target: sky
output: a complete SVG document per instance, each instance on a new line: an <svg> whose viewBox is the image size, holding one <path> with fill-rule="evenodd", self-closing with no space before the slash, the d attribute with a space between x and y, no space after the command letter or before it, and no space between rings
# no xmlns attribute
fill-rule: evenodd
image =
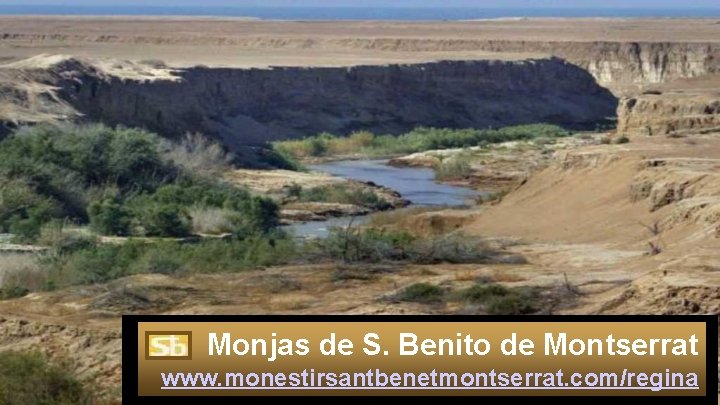
<svg viewBox="0 0 720 405"><path fill-rule="evenodd" d="M575 0L174 0L170 2L166 0L0 0L0 5L42 5L65 6L170 6L186 7L191 6L216 7L249 6L344 6L367 7L389 6L404 7L480 7L507 8L530 7L538 8L549 7L596 8L648 8L652 9L671 8L720 8L720 0L605 0L599 1L585 0L581 1Z"/></svg>

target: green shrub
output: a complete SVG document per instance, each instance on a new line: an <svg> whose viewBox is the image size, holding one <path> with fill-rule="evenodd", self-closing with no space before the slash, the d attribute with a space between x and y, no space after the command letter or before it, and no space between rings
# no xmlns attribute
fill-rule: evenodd
<svg viewBox="0 0 720 405"><path fill-rule="evenodd" d="M466 178L472 174L472 168L469 157L464 156L457 156L444 160L435 170L435 175L438 180L457 180Z"/></svg>
<svg viewBox="0 0 720 405"><path fill-rule="evenodd" d="M121 128L113 129L99 125L83 126L57 126L41 125L19 130L0 143L0 232L9 232L28 242L37 238L43 225L54 219L67 219L82 224L89 223L96 232L109 235L185 236L191 231L187 211L191 208L206 208L229 209L240 226L238 232L267 232L278 224L278 208L271 201L252 197L249 192L220 182L215 178L201 178L163 157L163 149L156 135L139 130ZM208 156L226 156L215 146L196 141L193 145L185 144L178 146L186 149L191 146L200 148L207 155L197 162L183 162L190 167L208 167Z"/></svg>
<svg viewBox="0 0 720 405"><path fill-rule="evenodd" d="M407 232L372 228L332 228L325 239L319 242L321 249L328 258L341 259L345 262L362 262L405 261L420 264L453 263L484 263L492 260L492 252L483 244L479 240L457 233L435 237L419 238Z"/></svg>
<svg viewBox="0 0 720 405"><path fill-rule="evenodd" d="M88 215L91 228L102 235L113 235L124 236L130 233L131 216L125 207L112 198L104 198L104 199L93 201L88 205Z"/></svg>
<svg viewBox="0 0 720 405"><path fill-rule="evenodd" d="M615 144L625 144L630 142L630 140L626 135L625 137L624 135L614 139L613 142Z"/></svg>
<svg viewBox="0 0 720 405"><path fill-rule="evenodd" d="M415 239L410 233L398 231L384 231L371 228L366 230L333 228L325 239L320 242L324 253L330 258L340 258L346 262L373 262L407 260L411 255L410 250Z"/></svg>
<svg viewBox="0 0 720 405"><path fill-rule="evenodd" d="M48 288L58 288L72 285L101 283L137 273L155 273L172 275L194 273L211 273L234 272L255 268L289 263L301 257L302 251L295 239L286 235L274 233L259 234L241 239L223 240L208 240L195 243L182 243L173 241L151 242L130 241L123 244L114 245L106 244L66 253L55 253L41 262L49 277Z"/></svg>
<svg viewBox="0 0 720 405"><path fill-rule="evenodd" d="M286 193L288 197L291 197L300 199L303 193L303 187L300 185L296 183L292 183L292 184L286 187Z"/></svg>
<svg viewBox="0 0 720 405"><path fill-rule="evenodd" d="M444 235L421 239L417 239L410 249L410 259L413 263L424 264L451 263L461 264L462 263L484 263L491 262L493 257L493 252L480 240L461 233L452 233Z"/></svg>
<svg viewBox="0 0 720 405"><path fill-rule="evenodd" d="M20 298L30 293L30 291L28 288L16 285L7 285L0 287L0 300L6 300L11 299Z"/></svg>
<svg viewBox="0 0 720 405"><path fill-rule="evenodd" d="M368 208L374 210L384 210L392 208L391 204L371 190L352 187L345 184L334 184L330 185L322 186L300 190L299 200L309 202L322 202L346 204L351 204Z"/></svg>
<svg viewBox="0 0 720 405"><path fill-rule="evenodd" d="M323 156L327 151L328 147L326 141L323 139L318 137L314 137L309 140L309 152L310 156L317 157Z"/></svg>
<svg viewBox="0 0 720 405"><path fill-rule="evenodd" d="M92 248L98 244L95 236L86 234L77 229L66 229L65 223L55 220L48 223L42 227L41 231L36 243L41 246L45 246L51 248L54 254L65 254L80 250Z"/></svg>
<svg viewBox="0 0 720 405"><path fill-rule="evenodd" d="M261 157L264 162L275 168L296 171L307 171L307 168L298 161L298 156L294 153L289 152L288 149L276 147L272 145L268 145L262 149Z"/></svg>
<svg viewBox="0 0 720 405"><path fill-rule="evenodd" d="M538 310L528 301L528 297L517 294L511 294L504 296L496 296L491 298L486 302L485 311L492 315L513 315L530 314L535 312Z"/></svg>
<svg viewBox="0 0 720 405"><path fill-rule="evenodd" d="M102 283L131 274L131 267L140 257L144 250L144 246L139 243L127 243L122 245L101 245L67 254L62 254L48 258L42 262L48 269L48 285L53 288L73 285Z"/></svg>
<svg viewBox="0 0 720 405"><path fill-rule="evenodd" d="M142 234L146 236L165 237L183 237L189 235L191 230L191 218L185 209L181 206L170 204L152 203L143 207L141 211L136 211L135 215L138 221L138 226L143 229Z"/></svg>
<svg viewBox="0 0 720 405"><path fill-rule="evenodd" d="M56 201L41 195L33 189L29 182L23 179L10 179L0 174L0 232L12 232L23 239L32 239L37 236L43 223L61 214Z"/></svg>
<svg viewBox="0 0 720 405"><path fill-rule="evenodd" d="M170 275L177 275L187 272L182 257L177 253L181 249L177 246L165 246L160 244L152 247L148 247L140 257L136 266L133 266L133 271L139 273L163 274Z"/></svg>
<svg viewBox="0 0 720 405"><path fill-rule="evenodd" d="M480 303L485 302L491 298L506 296L512 292L508 288L498 284L477 284L459 292L458 293L458 298L475 303Z"/></svg>
<svg viewBox="0 0 720 405"><path fill-rule="evenodd" d="M535 303L535 294L523 288L510 288L497 284L491 283L489 284L477 284L456 293L455 297L460 300L476 304L481 304L486 312L493 315L504 315L527 314L536 312Z"/></svg>
<svg viewBox="0 0 720 405"><path fill-rule="evenodd" d="M373 157L406 154L436 149L460 148L518 140L528 140L538 138L550 139L572 135L570 132L557 126L546 124L525 125L511 126L498 129L461 129L431 128L421 127L399 136L388 135L378 136L368 133L360 133L354 134L349 137L338 137L327 134L322 134L300 140L281 141L273 144L273 148L279 153L293 156L299 159L319 156L356 154L360 153Z"/></svg>
<svg viewBox="0 0 720 405"><path fill-rule="evenodd" d="M52 364L45 356L38 353L23 353L11 351L0 352L0 403L7 404L55 404L62 405L91 404L91 397L78 380L68 372L66 367Z"/></svg>
<svg viewBox="0 0 720 405"><path fill-rule="evenodd" d="M418 302L425 303L439 301L442 297L444 293L440 287L426 283L417 283L409 286L400 291L397 297L400 301Z"/></svg>

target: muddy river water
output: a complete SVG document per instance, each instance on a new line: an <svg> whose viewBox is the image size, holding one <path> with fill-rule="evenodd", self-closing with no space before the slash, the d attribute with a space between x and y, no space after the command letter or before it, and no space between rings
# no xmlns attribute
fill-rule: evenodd
<svg viewBox="0 0 720 405"><path fill-rule="evenodd" d="M371 181L399 192L403 197L411 202L411 206L438 206L459 207L467 205L481 193L468 188L443 184L436 182L434 170L425 168L401 168L388 166L386 160L355 160L351 161L340 161L309 166L311 170L324 172L340 177L363 181ZM361 224L367 221L370 216L361 216L353 219L346 217L291 225L287 227L299 236L320 237L325 236L330 228L338 226L347 226L352 219L354 224Z"/></svg>

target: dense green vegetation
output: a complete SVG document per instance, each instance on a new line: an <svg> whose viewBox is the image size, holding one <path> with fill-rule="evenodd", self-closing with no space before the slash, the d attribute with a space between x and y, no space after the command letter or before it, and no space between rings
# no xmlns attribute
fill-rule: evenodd
<svg viewBox="0 0 720 405"><path fill-rule="evenodd" d="M44 225L53 220L67 220L81 224L89 223L94 230L104 235L135 236L186 236L192 232L190 209L223 208L230 214L227 219L236 234L244 234L267 231L277 224L277 206L269 200L251 196L247 191L221 183L210 177L201 177L192 171L183 168L183 162L172 161L163 152L159 138L155 135L141 130L120 128L114 129L99 125L83 126L46 126L22 129L0 143L0 232L8 232L27 240L35 240Z"/></svg>
<svg viewBox="0 0 720 405"><path fill-rule="evenodd" d="M233 238L229 240L205 240L194 243L185 243L174 241L147 241L133 240L120 244L100 244L93 240L79 239L72 243L60 243L47 256L39 260L41 267L46 270L46 286L50 289L72 285L101 283L133 274L151 273L173 275L204 273L236 272L252 268L282 264L299 258L299 247L294 239L281 233L272 232L241 238Z"/></svg>
<svg viewBox="0 0 720 405"><path fill-rule="evenodd" d="M569 131L557 126L548 124L525 125L511 126L498 129L452 129L430 128L421 127L400 136L384 135L378 136L368 132L358 132L346 137L339 137L325 133L303 139L277 142L273 144L276 151L285 156L291 156L299 159L330 156L364 154L373 157L399 155L438 149L461 148L510 141L540 138L554 138L572 135Z"/></svg>
<svg viewBox="0 0 720 405"><path fill-rule="evenodd" d="M102 244L90 236L84 236L71 232L52 237L52 249L38 261L45 278L42 284L48 289L76 285L102 283L133 274L151 273L173 275L208 273L236 272L259 267L306 262L341 260L348 263L409 262L424 264L444 262L461 263L487 262L492 260L491 252L478 241L459 235L434 238L420 238L407 232L370 229L338 229L332 230L328 238L322 240L302 242L287 234L277 231L240 238L201 240L195 242L132 240L119 244ZM8 297L24 295L15 290L7 292ZM13 285L13 289L25 288L25 286Z"/></svg>
<svg viewBox="0 0 720 405"><path fill-rule="evenodd" d="M90 396L76 379L63 367L51 363L45 356L38 353L24 353L9 351L0 353L0 404L56 404L60 405L91 404Z"/></svg>
<svg viewBox="0 0 720 405"><path fill-rule="evenodd" d="M236 236L222 239L174 240L150 239L130 239L121 243L101 243L96 237L77 229L64 229L54 223L43 227L39 241L51 249L42 255L18 261L15 266L10 262L0 264L0 270L11 275L23 275L23 277L12 277L0 291L0 299L15 298L40 289L52 289L75 285L96 284L135 274L162 274L177 276L193 274L235 272L275 265L337 261L348 263L488 263L494 261L494 252L486 247L480 240L460 235L424 238L407 232L375 229L337 228L326 239L302 241L279 230L242 237Z"/></svg>
<svg viewBox="0 0 720 405"><path fill-rule="evenodd" d="M372 210L386 210L392 208L391 204L371 190L353 187L346 184L335 184L310 188L304 188L298 185L291 187L289 191L289 196L293 197L302 202L322 202L346 204L351 204L368 208Z"/></svg>

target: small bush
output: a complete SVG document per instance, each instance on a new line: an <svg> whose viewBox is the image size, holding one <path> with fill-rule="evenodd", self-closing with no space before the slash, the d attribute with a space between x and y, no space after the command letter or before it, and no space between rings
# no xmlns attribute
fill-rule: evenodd
<svg viewBox="0 0 720 405"><path fill-rule="evenodd" d="M372 262L406 260L410 258L412 245L415 240L414 236L406 232L390 231L371 229L364 230L335 228L331 230L327 238L321 242L322 249L329 258L339 258L346 262Z"/></svg>
<svg viewBox="0 0 720 405"><path fill-rule="evenodd" d="M536 312L537 310L530 302L529 304L527 297L515 294L512 294L504 296L496 296L489 299L485 306L485 310L492 315L513 315L530 314Z"/></svg>
<svg viewBox="0 0 720 405"><path fill-rule="evenodd" d="M435 175L438 180L458 180L466 178L472 174L472 168L469 157L464 156L457 156L444 160L435 170Z"/></svg>
<svg viewBox="0 0 720 405"><path fill-rule="evenodd" d="M0 288L0 300L6 300L11 299L20 298L30 293L29 289L21 286L15 285L5 285Z"/></svg>
<svg viewBox="0 0 720 405"><path fill-rule="evenodd" d="M262 161L274 168L302 172L307 171L307 168L298 161L299 157L295 154L290 152L284 148L276 147L272 145L268 145L264 148L260 149L260 157Z"/></svg>
<svg viewBox="0 0 720 405"><path fill-rule="evenodd" d="M630 139L626 136L621 136L619 137L614 139L613 143L616 144L625 144L630 142Z"/></svg>
<svg viewBox="0 0 720 405"><path fill-rule="evenodd" d="M323 139L319 138L312 138L309 142L309 155L314 157L318 157L322 156L326 153L328 148L326 143Z"/></svg>
<svg viewBox="0 0 720 405"><path fill-rule="evenodd" d="M161 150L162 156L173 164L181 167L193 173L208 176L212 176L230 169L234 156L230 154L219 144L200 134L187 134L177 142L165 140L161 142Z"/></svg>
<svg viewBox="0 0 720 405"><path fill-rule="evenodd" d="M92 248L96 246L97 241L95 236L86 234L79 229L67 229L64 223L59 221L52 221L45 225L41 230L40 235L37 240L37 245L48 247L56 254L67 254L79 250Z"/></svg>
<svg viewBox="0 0 720 405"><path fill-rule="evenodd" d="M45 356L38 353L24 353L8 351L0 353L0 403L7 404L55 404L62 405L91 404L91 397L78 380L68 372L66 367L52 364Z"/></svg>
<svg viewBox="0 0 720 405"><path fill-rule="evenodd" d="M510 289L498 284L477 284L464 290L458 291L458 298L475 303L480 303L485 302L492 297L505 296L511 293Z"/></svg>
<svg viewBox="0 0 720 405"><path fill-rule="evenodd" d="M444 291L440 287L426 283L417 283L409 286L404 289L398 294L397 298L402 301L417 302L425 303L438 301L443 297Z"/></svg>
<svg viewBox="0 0 720 405"><path fill-rule="evenodd" d="M191 230L191 218L185 209L181 206L170 204L162 204L158 203L145 206L143 210L137 213L138 222L138 226L143 229L142 234L146 236L158 236L181 237L189 235Z"/></svg>
<svg viewBox="0 0 720 405"><path fill-rule="evenodd" d="M93 201L88 205L88 215L91 228L100 234L105 235L112 235L125 236L130 233L131 216L127 209L113 198L104 198L104 199Z"/></svg>
<svg viewBox="0 0 720 405"><path fill-rule="evenodd" d="M493 255L491 250L477 238L470 237L461 233L453 233L424 239L417 239L413 245L411 251L410 260L415 263L422 264L451 263L484 263L492 261Z"/></svg>
<svg viewBox="0 0 720 405"><path fill-rule="evenodd" d="M11 299L21 297L33 291L37 291L41 289L45 286L47 281L46 272L43 270L38 262L38 256L31 254L2 254L0 261L0 299Z"/></svg>
<svg viewBox="0 0 720 405"><path fill-rule="evenodd" d="M233 223L232 218L235 213L233 211L220 208L192 208L189 213L192 221L192 232L198 234L202 234L217 235L227 233L231 233L235 231L235 227Z"/></svg>
<svg viewBox="0 0 720 405"><path fill-rule="evenodd" d="M478 240L461 234L453 234L427 238L420 238L408 232L391 230L384 230L373 228L363 229L349 228L336 228L330 230L328 237L320 242L321 248L329 258L339 258L348 263L359 262L405 261L420 264L453 263L485 263L492 259L491 251Z"/></svg>
<svg viewBox="0 0 720 405"><path fill-rule="evenodd" d="M538 311L534 306L535 299L534 294L524 289L518 288L509 288L498 284L490 283L480 283L463 290L458 291L455 295L457 299L475 304L480 304L488 314L499 315L529 314Z"/></svg>
<svg viewBox="0 0 720 405"><path fill-rule="evenodd" d="M133 266L132 271L139 273L164 274L169 275L177 275L186 272L182 258L177 253L176 247L164 247L160 245L147 249L140 257L137 261L137 266Z"/></svg>
<svg viewBox="0 0 720 405"><path fill-rule="evenodd" d="M296 183L292 183L291 185L287 186L285 191L286 191L287 196L290 197L299 199L302 197L303 191L303 187L300 185Z"/></svg>

